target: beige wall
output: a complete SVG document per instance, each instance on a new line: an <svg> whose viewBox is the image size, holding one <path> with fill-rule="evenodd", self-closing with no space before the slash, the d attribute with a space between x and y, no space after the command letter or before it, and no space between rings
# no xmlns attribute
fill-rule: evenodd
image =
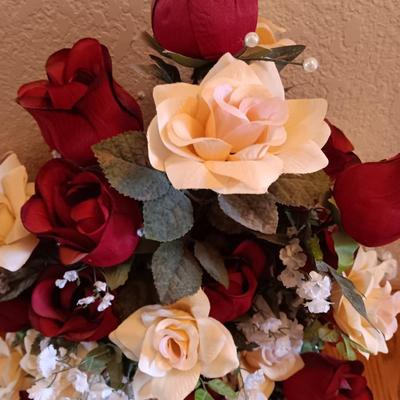
<svg viewBox="0 0 400 400"><path fill-rule="evenodd" d="M329 117L351 137L364 160L382 159L400 152L400 131L400 9L398 0L261 0L261 13L288 28L288 35L296 41L308 45L307 54L316 56L322 64L320 71L314 74L305 74L300 67L288 67L285 73L286 86L296 85L291 96L326 96L330 103ZM147 122L153 113L151 98L152 79L143 74L136 64L146 59L143 53L147 51L140 39L140 32L149 28L150 0L0 0L0 154L7 150L15 150L33 171L48 155L35 124L29 115L13 102L18 88L23 83L44 77L44 64L49 54L62 47L69 46L84 35L98 38L108 46L114 58L114 75L131 93L144 92L145 96L141 101Z"/></svg>

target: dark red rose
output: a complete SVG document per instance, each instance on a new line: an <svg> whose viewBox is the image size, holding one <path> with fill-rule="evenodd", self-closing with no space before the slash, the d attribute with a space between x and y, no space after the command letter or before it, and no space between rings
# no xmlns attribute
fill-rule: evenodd
<svg viewBox="0 0 400 400"><path fill-rule="evenodd" d="M52 238L58 242L60 259L65 264L72 264L81 260L90 265L102 267L114 266L128 259L133 253L138 243L137 229L141 226L141 215L136 201L123 196L110 187L103 177L99 176L92 172L82 170L65 161L59 159L55 159L46 163L39 172L36 179L36 194L25 205L22 210L22 221L27 230L40 237Z"/></svg>
<svg viewBox="0 0 400 400"><path fill-rule="evenodd" d="M136 102L112 77L112 62L107 48L94 39L81 39L70 49L63 49L51 55L47 62L46 67L48 79L25 84L19 89L17 102L29 112L36 120L48 145L59 152L63 157L82 165L87 165L95 162L91 147L95 143L125 131L143 129L143 122L140 108Z"/></svg>
<svg viewBox="0 0 400 400"><path fill-rule="evenodd" d="M227 266L229 275L229 288L227 289L222 285L215 281L206 283L204 290L210 300L211 306L210 316L218 320L223 323L232 321L246 313L251 307L256 290L258 285L258 281L266 267L266 257L262 248L254 242L250 241L243 241L235 250L232 255L234 259L228 262Z"/></svg>
<svg viewBox="0 0 400 400"><path fill-rule="evenodd" d="M373 396L367 385L366 379L362 375L364 368L362 363L358 361L343 361L315 353L307 353L302 355L305 365L305 367L290 378L283 382L284 394L287 400L344 400L348 399L359 400L372 400Z"/></svg>
<svg viewBox="0 0 400 400"><path fill-rule="evenodd" d="M327 121L331 129L331 134L328 141L322 149L329 161L329 165L325 168L325 172L332 178L335 179L338 174L351 165L362 163L358 157L354 152L354 147L350 141L341 130L328 121Z"/></svg>
<svg viewBox="0 0 400 400"><path fill-rule="evenodd" d="M70 341L96 341L105 337L118 326L119 322L113 312L112 307L108 308L102 312L97 311L99 300L86 307L76 305L78 300L93 295L94 291L93 285L95 281L93 270L89 269L84 270L79 273L79 281L72 282L68 282L62 290L56 286L56 280L61 279L66 271L64 267L56 266L50 266L39 280L33 290L32 295L30 314L30 318L33 328L39 331L44 335L50 337L56 337L61 336ZM96 273L96 280L102 280L101 274Z"/></svg>
<svg viewBox="0 0 400 400"><path fill-rule="evenodd" d="M10 301L0 302L0 331L5 332L16 332L23 329L30 327L29 315L30 299L28 295L23 295L19 297Z"/></svg>
<svg viewBox="0 0 400 400"><path fill-rule="evenodd" d="M344 229L350 236L363 245L370 247L383 246L400 238L400 187L399 183L400 171L400 154L392 159L379 162L370 162L349 167L338 176L334 188L334 197L339 208Z"/></svg>
<svg viewBox="0 0 400 400"><path fill-rule="evenodd" d="M243 1L233 0L189 0L185 1L167 0L154 0L152 11L152 23L154 35L157 40L165 49L188 56L197 58L215 60L228 52L234 54L240 51L244 46L245 35L256 30L258 15L258 0L247 0Z"/></svg>

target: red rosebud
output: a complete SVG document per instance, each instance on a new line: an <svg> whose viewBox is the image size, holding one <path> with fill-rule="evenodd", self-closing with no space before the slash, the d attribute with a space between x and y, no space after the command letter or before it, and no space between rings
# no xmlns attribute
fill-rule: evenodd
<svg viewBox="0 0 400 400"><path fill-rule="evenodd" d="M210 301L211 305L210 316L218 320L223 323L231 321L243 315L251 308L254 296L256 292L259 278L265 270L266 264L266 257L262 248L254 242L250 241L243 241L236 249L233 254L233 257L238 258L228 264L229 284L228 289L215 281L210 282L206 284L204 290Z"/></svg>
<svg viewBox="0 0 400 400"><path fill-rule="evenodd" d="M58 266L50 266L36 284L33 290L31 303L30 316L31 323L33 327L44 335L50 337L56 337L61 336L68 340L77 342L84 341L96 341L105 337L118 326L119 322L113 312L112 307L107 308L104 312L97 312L98 301L86 307L77 306L77 301L82 298L93 295L94 273L90 270L84 270L79 273L79 281L73 282L68 282L64 288L60 289L55 283L57 279L62 279L65 272L65 268ZM101 280L100 276L97 274L96 280Z"/></svg>
<svg viewBox="0 0 400 400"><path fill-rule="evenodd" d="M331 134L328 141L322 149L329 161L329 165L325 168L325 172L332 178L335 179L340 172L352 165L361 163L361 162L357 155L353 152L354 148L352 144L342 131L328 121L326 121L329 125L331 129Z"/></svg>
<svg viewBox="0 0 400 400"><path fill-rule="evenodd" d="M109 186L105 179L92 172L84 171L63 160L55 159L46 163L39 172L36 179L36 194L24 206L21 214L23 223L27 230L40 237L54 238L59 245L60 260L65 264L72 264L81 260L90 265L102 267L114 266L127 260L133 253L139 241L137 230L143 224L138 205L135 200L122 196Z"/></svg>
<svg viewBox="0 0 400 400"><path fill-rule="evenodd" d="M112 62L107 48L94 39L81 39L70 49L63 49L53 54L48 60L46 66L48 81L38 81L26 84L19 88L17 102L29 112L36 120L48 145L59 152L63 157L82 165L87 165L95 162L91 146L100 141L111 137L119 133L131 130L143 130L143 122L140 108L134 99L119 85L112 78Z"/></svg>
<svg viewBox="0 0 400 400"><path fill-rule="evenodd" d="M243 1L233 0L189 0L185 1L167 0L154 0L152 11L152 23L154 35L157 40L165 49L191 57L214 60L229 52L234 54L240 51L244 46L245 35L256 30L258 15L258 0L247 0Z"/></svg>
<svg viewBox="0 0 400 400"><path fill-rule="evenodd" d="M343 226L347 233L363 245L370 247L383 246L400 238L400 188L399 184L400 168L400 154L391 159L379 162L371 162L352 166L343 171L337 178L334 188L334 197L340 210Z"/></svg>
<svg viewBox="0 0 400 400"><path fill-rule="evenodd" d="M7 332L16 332L23 329L30 327L29 315L30 299L28 295L23 295L19 297L10 301L0 302L0 331Z"/></svg>
<svg viewBox="0 0 400 400"><path fill-rule="evenodd" d="M302 355L305 365L305 367L283 383L284 394L287 400L344 400L348 399L359 400L372 400L373 396L367 385L366 379L361 375L364 369L363 364L358 361L344 361L325 356L315 353L307 353Z"/></svg>

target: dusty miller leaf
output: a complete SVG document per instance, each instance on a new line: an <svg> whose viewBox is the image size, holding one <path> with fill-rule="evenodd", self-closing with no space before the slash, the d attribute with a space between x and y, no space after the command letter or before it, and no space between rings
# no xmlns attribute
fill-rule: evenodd
<svg viewBox="0 0 400 400"><path fill-rule="evenodd" d="M274 183L269 187L269 192L275 196L278 203L288 206L299 207L312 208L319 204L323 204L329 194L330 188L330 181L328 176L322 171L314 173L301 175L287 174L283 175Z"/></svg>
<svg viewBox="0 0 400 400"><path fill-rule="evenodd" d="M275 234L278 226L279 219L277 206L274 197L268 194L264 194L262 195L220 195L218 198L220 208L224 211L224 213L235 221L252 230L266 234Z"/></svg>
<svg viewBox="0 0 400 400"><path fill-rule="evenodd" d="M112 291L125 284L128 279L129 273L131 269L132 264L132 260L128 261L115 267L103 268L102 272L105 278L107 284Z"/></svg>
<svg viewBox="0 0 400 400"><path fill-rule="evenodd" d="M173 303L182 298L195 294L200 288L202 280L202 271L197 261L194 257L184 246L183 241L175 241L161 244L157 251L154 253L151 266L155 285L157 289L161 302L169 304Z"/></svg>
<svg viewBox="0 0 400 400"><path fill-rule="evenodd" d="M163 242L173 241L184 236L193 227L194 221L192 203L183 193L171 187L170 190L162 197L158 199L146 202L143 208L144 227L145 237L148 239Z"/></svg>
<svg viewBox="0 0 400 400"><path fill-rule="evenodd" d="M109 183L119 192L124 195L140 201L154 200L164 195L170 189L170 183L164 174L149 167L147 159L147 143L144 134L137 132L128 132L123 134L118 135L94 145L93 150L98 161Z"/></svg>
<svg viewBox="0 0 400 400"><path fill-rule="evenodd" d="M224 260L220 253L212 245L201 242L197 241L196 240L194 248L194 254L197 259L205 270L218 282L222 284L225 288L229 288L229 279L228 272L225 266Z"/></svg>

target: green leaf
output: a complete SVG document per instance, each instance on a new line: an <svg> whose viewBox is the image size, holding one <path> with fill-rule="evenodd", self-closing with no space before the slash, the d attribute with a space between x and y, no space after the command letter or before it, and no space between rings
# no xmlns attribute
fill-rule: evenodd
<svg viewBox="0 0 400 400"><path fill-rule="evenodd" d="M318 320L314 320L311 324L306 327L304 331L303 344L301 352L303 353L312 352L319 352L323 346L323 342L321 340L319 336L319 329L323 326Z"/></svg>
<svg viewBox="0 0 400 400"><path fill-rule="evenodd" d="M301 175L287 174L283 175L274 183L269 187L269 192L275 196L278 203L288 206L311 208L324 203L330 191L330 181L328 176L322 171L314 173Z"/></svg>
<svg viewBox="0 0 400 400"><path fill-rule="evenodd" d="M131 259L126 262L120 265L115 267L103 268L102 272L105 278L107 284L112 291L124 285L128 279L129 273L131 269L132 265L132 261Z"/></svg>
<svg viewBox="0 0 400 400"><path fill-rule="evenodd" d="M336 343L339 341L340 337L338 332L334 329L330 328L326 325L319 328L318 333L320 339L325 342L332 343Z"/></svg>
<svg viewBox="0 0 400 400"><path fill-rule="evenodd" d="M209 388L216 393L222 396L229 400L236 400L238 396L238 395L231 387L221 380L219 379L214 379L206 383Z"/></svg>
<svg viewBox="0 0 400 400"><path fill-rule="evenodd" d="M352 281L340 274L333 268L324 262L316 262L318 270L322 272L329 272L335 280L339 286L341 290L343 295L350 303L357 312L368 322L374 327L374 325L370 322L363 299L362 295L358 293L358 292Z"/></svg>
<svg viewBox="0 0 400 400"><path fill-rule="evenodd" d="M194 222L192 202L181 192L171 187L170 190L162 197L145 203L143 207L144 229L145 235L147 239L163 242L173 241L184 236L193 226Z"/></svg>
<svg viewBox="0 0 400 400"><path fill-rule="evenodd" d="M193 68L199 68L211 63L207 60L206 60L189 57L181 54L169 51L165 49L160 45L156 39L147 32L143 32L143 37L146 42L149 45L160 54L165 57L171 59L177 63L183 66Z"/></svg>
<svg viewBox="0 0 400 400"><path fill-rule="evenodd" d="M209 221L212 226L220 231L231 235L243 233L246 229L244 227L229 217L223 212L217 203L213 203L208 210L207 217Z"/></svg>
<svg viewBox="0 0 400 400"><path fill-rule="evenodd" d="M225 288L229 288L229 279L228 272L225 266L224 260L220 253L212 246L208 242L207 244L202 242L196 241L194 248L194 254L197 259L205 270L217 281L222 284Z"/></svg>
<svg viewBox="0 0 400 400"><path fill-rule="evenodd" d="M89 352L79 365L79 369L84 372L92 373L98 375L102 373L106 369L107 365L111 360L114 355L114 351L111 346L102 344L93 350Z"/></svg>
<svg viewBox="0 0 400 400"><path fill-rule="evenodd" d="M158 57L153 55L149 55L151 59L156 62L157 66L161 72L163 80L167 83L172 83L181 82L181 78L180 73L177 67L173 65L166 63L165 61Z"/></svg>
<svg viewBox="0 0 400 400"><path fill-rule="evenodd" d="M110 379L110 386L117 390L122 389L123 385L123 380L124 376L122 360L122 353L120 349L114 345L110 345L113 349L113 354L110 360L107 364L107 369Z"/></svg>
<svg viewBox="0 0 400 400"><path fill-rule="evenodd" d="M312 254L316 262L317 261L322 261L324 257L324 255L322 249L321 249L318 236L315 235L311 237L309 241L309 246Z"/></svg>
<svg viewBox="0 0 400 400"><path fill-rule="evenodd" d="M174 242L163 243L154 254L151 266L154 280L161 302L169 304L173 303L182 298L193 295L200 289L202 280L202 271L200 266L194 257L184 246L183 241L172 241Z"/></svg>
<svg viewBox="0 0 400 400"><path fill-rule="evenodd" d="M145 136L139 132L128 132L123 134L118 135L94 145L92 148L99 163L109 183L118 191L122 194L140 201L145 201L157 199L166 194L170 187L170 183L163 173L147 167L147 144Z"/></svg>
<svg viewBox="0 0 400 400"><path fill-rule="evenodd" d="M205 390L202 388L200 388L195 391L195 400L214 400L212 396Z"/></svg>
<svg viewBox="0 0 400 400"><path fill-rule="evenodd" d="M266 234L275 234L277 229L279 220L278 211L274 197L268 194L264 194L262 195L221 195L218 197L219 205L226 215L227 215L235 221L252 230Z"/></svg>
<svg viewBox="0 0 400 400"><path fill-rule="evenodd" d="M346 271L353 266L355 253L359 249L359 244L356 242L348 235L344 231L340 230L337 232L333 233L332 237L334 242L335 250L338 256L338 262L339 266L338 271L340 273Z"/></svg>
<svg viewBox="0 0 400 400"><path fill-rule="evenodd" d="M351 361L355 361L357 358L357 356L353 348L352 342L350 341L346 335L342 335L344 345L345 355L346 359Z"/></svg>

